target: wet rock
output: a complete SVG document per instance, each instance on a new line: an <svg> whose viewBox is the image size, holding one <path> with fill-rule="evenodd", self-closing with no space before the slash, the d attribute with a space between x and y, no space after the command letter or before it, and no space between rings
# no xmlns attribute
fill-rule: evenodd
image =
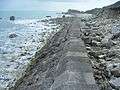
<svg viewBox="0 0 120 90"><path fill-rule="evenodd" d="M35 42L35 39L33 39L32 42Z"/></svg>
<svg viewBox="0 0 120 90"><path fill-rule="evenodd" d="M10 79L4 77L0 77L0 80L9 81Z"/></svg>
<svg viewBox="0 0 120 90"><path fill-rule="evenodd" d="M16 33L10 33L9 36L9 38L14 38L18 36Z"/></svg>
<svg viewBox="0 0 120 90"><path fill-rule="evenodd" d="M119 90L120 88L120 78L115 78L117 79L111 79L109 82L114 89Z"/></svg>
<svg viewBox="0 0 120 90"><path fill-rule="evenodd" d="M10 20L14 21L15 20L15 16L10 16Z"/></svg>
<svg viewBox="0 0 120 90"><path fill-rule="evenodd" d="M25 52L23 53L21 53L20 56L24 56L29 53Z"/></svg>
<svg viewBox="0 0 120 90"><path fill-rule="evenodd" d="M63 15L62 18L65 18L65 15Z"/></svg>
<svg viewBox="0 0 120 90"><path fill-rule="evenodd" d="M48 22L48 20L46 19L42 20L40 21L42 22Z"/></svg>
<svg viewBox="0 0 120 90"><path fill-rule="evenodd" d="M45 17L50 18L52 16L47 16Z"/></svg>

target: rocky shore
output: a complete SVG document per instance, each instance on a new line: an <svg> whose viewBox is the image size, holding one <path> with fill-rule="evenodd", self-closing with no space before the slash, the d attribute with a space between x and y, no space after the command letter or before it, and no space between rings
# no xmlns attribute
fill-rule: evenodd
<svg viewBox="0 0 120 90"><path fill-rule="evenodd" d="M120 90L120 17L119 10L120 3L118 2L110 6L100 9L94 10L94 14L93 17L86 18L86 14L84 17L80 17L78 14L73 17L62 17L64 18L51 19L52 21L51 23L61 24L60 31L53 36L48 39L46 44L40 51L36 52L35 57L31 60L31 64L30 64L22 78L16 82L15 86L10 88L10 90L61 90L63 89L51 89L51 88L54 84L56 78L55 75L57 75L64 71L61 71L65 70L64 66L60 66L63 67L62 69L57 66L60 62L61 58L65 51L66 43L66 41L70 39L69 35L68 33L73 20L77 19L81 32L78 34L80 34L78 38L80 38L84 41L87 54L90 58L90 62L92 66L94 74L94 77L99 88L89 90ZM73 90L83 90L79 88L80 89L70 89ZM66 63L67 62L63 62L62 63ZM88 90L90 89L86 89L84 90ZM90 10L89 13L91 12ZM85 69L84 67L83 70Z"/></svg>
<svg viewBox="0 0 120 90"><path fill-rule="evenodd" d="M50 20L52 24L53 23L59 24L62 26L58 29L60 29L60 31L54 35L55 36L49 38L46 43L44 47L37 52L36 53L34 57L31 61L31 62L22 78L16 82L15 87L10 87L10 90L22 90L24 89L20 87L27 87L32 85L32 82L34 85L34 79L36 83L36 80L39 81L43 82L45 82L41 84L44 85L41 87L46 87L46 88L50 87L50 86L53 82L52 78L51 77L53 71L54 73L54 69L53 67L59 62L58 59L60 59L62 53L61 53L63 49L63 45L61 45L65 43L62 43L66 41L66 39L65 39L67 31L65 29L69 29L70 25L70 23L74 20L70 17L71 18L67 17L69 18L54 18ZM29 78L30 79L30 83L29 80L25 80ZM45 76L45 74L48 74L48 76ZM43 80L44 78L46 80L44 81ZM46 69L50 69L49 71ZM41 79L41 80L37 80L39 79ZM60 38L57 37L62 37ZM63 31L65 30L65 32ZM38 79L36 78L38 77ZM48 72L45 72L46 71Z"/></svg>
<svg viewBox="0 0 120 90"><path fill-rule="evenodd" d="M64 18L51 19L56 23L61 23L61 27L62 27L59 32L49 39L46 44L40 51L36 52L35 56L32 60L31 63L26 71L26 72L23 77L19 80L17 81L15 86L10 88L10 90L54 90L58 89L63 90L69 89L67 90L77 90L82 89L89 90L87 89L94 90L99 90L95 82L93 75L93 71L88 57L86 51L85 46L82 40L81 39L82 34L80 26L81 27L85 25L82 25L81 18L77 17L62 17Z"/></svg>
<svg viewBox="0 0 120 90"><path fill-rule="evenodd" d="M86 48L88 52L89 57L93 60L91 60L94 70L94 75L97 82L101 90L120 90L120 54L120 18L120 14L117 12L120 12L119 5L120 7L120 2L118 2L114 4L107 7L105 7L99 10L99 12L97 13L95 18L90 18L92 19L88 21L87 19L85 22L86 28L83 28L83 39L86 45Z"/></svg>
<svg viewBox="0 0 120 90"><path fill-rule="evenodd" d="M46 42L46 39L51 37L57 32L58 32L60 25L55 23L52 23L52 20L49 20L50 17L45 17L43 18L39 18L37 19L33 18L27 19L29 18L21 19L17 19L13 21L3 19L0 24L1 25L0 29L1 29L0 40L0 90L7 90L5 89L10 87L8 86L13 86L16 81L24 74L24 72L32 57L34 57L36 51L43 47ZM43 21L46 20L47 22ZM2 25L1 24L2 23L3 23ZM8 28L7 26L8 24ZM2 26L3 25L3 28Z"/></svg>

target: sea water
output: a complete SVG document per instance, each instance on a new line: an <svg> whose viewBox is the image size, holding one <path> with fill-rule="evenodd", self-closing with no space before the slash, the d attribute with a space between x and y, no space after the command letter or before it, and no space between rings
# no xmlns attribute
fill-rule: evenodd
<svg viewBox="0 0 120 90"><path fill-rule="evenodd" d="M48 18L44 17L48 15L53 17L60 16L56 14L58 12L54 12L32 11L0 11L0 49L0 86L1 88L5 88L9 85L10 86L14 85L15 81L21 76L30 61L30 60L38 49L36 48L40 48L44 46L45 42L45 40L56 32L59 30L57 29L53 29L59 26L54 24L49 24L49 22L41 22L42 19L50 19ZM15 20L14 21L10 21L9 18L11 15L15 16ZM13 34L17 35L13 38L8 37L12 34Z"/></svg>

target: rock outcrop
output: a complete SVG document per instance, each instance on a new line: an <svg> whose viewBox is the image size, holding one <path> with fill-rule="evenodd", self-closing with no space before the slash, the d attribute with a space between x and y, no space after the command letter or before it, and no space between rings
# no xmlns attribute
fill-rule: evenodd
<svg viewBox="0 0 120 90"><path fill-rule="evenodd" d="M15 16L10 16L10 20L13 21L15 20Z"/></svg>
<svg viewBox="0 0 120 90"><path fill-rule="evenodd" d="M119 18L120 16L120 1L116 2L116 3L109 6L103 7L99 12L97 15L98 17L107 18Z"/></svg>
<svg viewBox="0 0 120 90"><path fill-rule="evenodd" d="M85 13L96 15L96 17L105 18L119 18L120 16L120 1L119 1L114 4L101 8L96 8L91 10L87 10Z"/></svg>
<svg viewBox="0 0 120 90"><path fill-rule="evenodd" d="M10 33L9 36L9 38L14 38L18 36L16 33Z"/></svg>
<svg viewBox="0 0 120 90"><path fill-rule="evenodd" d="M66 14L80 14L82 12L77 10L72 9L69 9Z"/></svg>

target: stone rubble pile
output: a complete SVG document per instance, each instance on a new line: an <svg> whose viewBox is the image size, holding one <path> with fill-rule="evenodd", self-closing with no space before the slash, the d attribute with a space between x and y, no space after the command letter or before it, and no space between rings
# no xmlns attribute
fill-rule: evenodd
<svg viewBox="0 0 120 90"><path fill-rule="evenodd" d="M84 41L86 45L86 48L88 52L88 54L91 59L91 61L93 65L95 75L94 75L101 89L102 90L109 90L107 89L114 90L112 89L119 90L120 88L120 20L116 19L108 18L110 19L104 19L100 18L94 19L92 18L91 20L83 22L85 23L85 27L83 28L82 29L83 34L82 38Z"/></svg>

